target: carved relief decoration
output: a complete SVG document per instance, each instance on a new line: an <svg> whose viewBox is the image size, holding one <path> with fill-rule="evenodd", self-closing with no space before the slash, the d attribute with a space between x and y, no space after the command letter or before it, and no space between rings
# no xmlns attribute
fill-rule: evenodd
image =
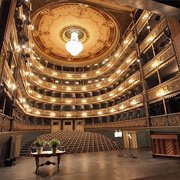
<svg viewBox="0 0 180 180"><path fill-rule="evenodd" d="M46 126L42 125L33 124L29 124L17 121L14 121L13 124L13 131L20 131L35 130L51 130L51 126L47 125Z"/></svg>
<svg viewBox="0 0 180 180"><path fill-rule="evenodd" d="M39 12L33 19L33 23L35 28L32 34L32 38L36 44L35 49L43 56L53 61L59 62L71 63L79 63L95 62L100 58L108 57L106 56L111 53L117 45L120 36L120 32L114 19L104 11L98 9L94 7L77 3L69 3L63 4L61 4L47 7ZM86 39L82 41L84 47L82 52L77 56L71 56L65 48L66 43L67 39L63 37L67 28L72 29L75 27L80 30L85 34Z"/></svg>
<svg viewBox="0 0 180 180"><path fill-rule="evenodd" d="M132 127L146 127L147 125L147 119L145 118L142 119L130 120L121 121L117 122L106 123L90 124L85 124L85 129L96 129L111 128L124 128L129 127L127 128Z"/></svg>
<svg viewBox="0 0 180 180"><path fill-rule="evenodd" d="M172 115L174 116L169 116L168 119L168 125L171 126L180 126L180 115Z"/></svg>
<svg viewBox="0 0 180 180"><path fill-rule="evenodd" d="M150 121L150 126L168 126L168 122L166 117L158 117L156 118L152 118Z"/></svg>
<svg viewBox="0 0 180 180"><path fill-rule="evenodd" d="M178 92L180 88L180 78L178 77L177 79L177 77L173 79L169 82L166 82L162 84L161 83L158 87L157 85L156 88L148 92L148 100L151 101L158 98L161 97L165 97L166 99L166 95L168 95L175 92Z"/></svg>
<svg viewBox="0 0 180 180"><path fill-rule="evenodd" d="M175 55L174 50L172 45L170 46L160 53L161 54L155 57L155 58L150 61L150 63L148 63L144 68L143 66L143 71L145 76L158 66L159 66L163 63L174 56L172 55Z"/></svg>
<svg viewBox="0 0 180 180"><path fill-rule="evenodd" d="M180 126L180 115L178 114L174 115L171 115L167 117L168 116L155 117L150 120L150 125L153 126Z"/></svg>
<svg viewBox="0 0 180 180"><path fill-rule="evenodd" d="M161 22L161 23L158 24L157 27L155 27L149 35L145 38L140 46L140 53L144 51L148 45L152 43L153 42L155 42L155 39L153 39L162 33L162 31L167 27L167 23L164 18Z"/></svg>
<svg viewBox="0 0 180 180"><path fill-rule="evenodd" d="M9 131L10 127L11 120L7 118L6 119L6 115L5 117L0 115L0 127L1 131Z"/></svg>

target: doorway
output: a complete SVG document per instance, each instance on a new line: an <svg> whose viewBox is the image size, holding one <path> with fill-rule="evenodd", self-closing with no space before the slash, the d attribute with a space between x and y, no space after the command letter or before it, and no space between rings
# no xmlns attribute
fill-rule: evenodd
<svg viewBox="0 0 180 180"><path fill-rule="evenodd" d="M73 130L73 120L64 120L63 123L63 130Z"/></svg>
<svg viewBox="0 0 180 180"><path fill-rule="evenodd" d="M128 148L126 149L133 148L131 149L137 148L137 144L136 131L123 131L124 144L124 148Z"/></svg>
<svg viewBox="0 0 180 180"><path fill-rule="evenodd" d="M54 132L59 132L61 128L61 124L60 126L61 122L60 120L52 120L51 124L52 124L51 132L53 133Z"/></svg>

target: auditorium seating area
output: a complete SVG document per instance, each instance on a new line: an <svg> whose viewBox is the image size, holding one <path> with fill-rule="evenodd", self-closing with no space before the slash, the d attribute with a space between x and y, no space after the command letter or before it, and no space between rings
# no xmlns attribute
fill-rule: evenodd
<svg viewBox="0 0 180 180"><path fill-rule="evenodd" d="M101 134L89 132L85 132L80 130L75 130L73 131L63 131L41 135L39 138L43 139L48 141L52 139L59 139L60 141L60 146L63 146L68 154L75 153L83 153L90 152L107 151L116 150L119 148L119 144L116 142L112 140Z"/></svg>

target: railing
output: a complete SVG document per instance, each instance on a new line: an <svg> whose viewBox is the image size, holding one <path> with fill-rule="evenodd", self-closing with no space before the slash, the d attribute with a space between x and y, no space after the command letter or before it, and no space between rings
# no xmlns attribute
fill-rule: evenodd
<svg viewBox="0 0 180 180"><path fill-rule="evenodd" d="M101 123L89 124L85 124L84 128L87 129L99 129L116 128L145 128L150 129L156 127L163 127L161 126L168 128L175 127L180 128L180 113L175 113L173 114L172 114L150 117L150 119L146 118L142 118L130 120L126 120L113 122ZM147 126L147 123L149 120L150 126Z"/></svg>
<svg viewBox="0 0 180 180"><path fill-rule="evenodd" d="M162 100L162 98L165 98L174 96L178 94L180 94L180 77L178 76L175 77L163 83L158 85L147 92L148 97L148 101L152 101L154 102Z"/></svg>
<svg viewBox="0 0 180 180"><path fill-rule="evenodd" d="M163 21L159 21L161 22L157 24L154 28L146 37L140 45L140 53L142 52L150 45L158 38L160 38L157 36L160 36L163 32L167 26L167 22L165 18L163 19L161 20Z"/></svg>
<svg viewBox="0 0 180 180"><path fill-rule="evenodd" d="M119 59L128 48L129 46L133 41L134 40L133 31L129 31L127 34L127 35L122 42L122 43L120 46L117 50L115 54L111 58L110 56L110 61L107 63L102 67L98 69L90 71L91 72L81 73L80 74L72 73L60 72L57 70L46 67L39 62L39 61L32 57L32 62L33 66L37 69L42 73L46 74L51 77L59 78L64 79L71 79L82 80L91 78L95 78L99 76L108 72L110 68L111 67L118 63ZM97 72L98 70L98 74Z"/></svg>
<svg viewBox="0 0 180 180"><path fill-rule="evenodd" d="M158 67L165 63L167 61L172 60L170 59L174 57L175 59L175 54L172 44L171 45L162 50L162 51L149 62L143 67L144 76L146 77L146 76Z"/></svg>
<svg viewBox="0 0 180 180"><path fill-rule="evenodd" d="M3 132L10 131L11 122L12 118L8 116L1 113L0 114L0 131Z"/></svg>
<svg viewBox="0 0 180 180"><path fill-rule="evenodd" d="M27 131L31 130L42 131L50 131L51 129L51 125L43 125L28 123L16 120L11 117L8 116L1 113L0 114L0 132L7 132L12 130L13 131Z"/></svg>
<svg viewBox="0 0 180 180"><path fill-rule="evenodd" d="M69 87L68 85L56 84L49 82L43 80L38 77L34 76L33 77L33 73L30 67L28 69L29 78L32 82L36 82L37 85L47 89L66 92L75 92L73 91L81 92L82 90L85 91L91 91L99 89L103 87L107 87L109 85L113 82L119 79L120 77L127 68L137 60L137 55L135 51L133 51L124 61L119 67L110 77L106 78L106 80L96 83L95 83L92 85L82 85L74 86L70 88L67 87ZM62 77L65 77L69 79L71 79L71 77L76 78L74 75L68 74L67 74ZM61 75L57 73L56 74L57 78L61 77L62 73ZM94 74L96 74L100 75L101 73L98 69L98 73L94 72ZM92 78L89 76L90 75L83 77L85 78ZM105 67L108 68L110 67ZM21 74L23 75L22 72ZM52 72L51 74L53 74ZM81 76L83 76L82 74Z"/></svg>
<svg viewBox="0 0 180 180"><path fill-rule="evenodd" d="M104 94L93 97L81 98L62 98L58 98L51 96L47 96L37 92L33 90L28 86L27 87L25 83L24 86L26 90L26 93L33 99L39 100L43 102L50 103L54 103L63 105L65 104L70 105L68 104L79 105L93 103L105 102L106 101L119 96L139 83L140 83L140 73L141 72L137 71L132 75L125 81L113 90ZM59 90L60 87L56 88ZM73 87L72 88L73 90Z"/></svg>
<svg viewBox="0 0 180 180"><path fill-rule="evenodd" d="M27 107L22 105L18 100L15 100L15 102L22 110L25 113L31 116L50 117L50 118L54 117L59 118L78 118L97 117L107 115L113 115L118 114L122 112L140 107L144 106L143 105L143 95L141 94L139 94L122 102L118 104L103 109L80 111L57 111L47 110L35 108L31 106L28 106L28 109Z"/></svg>
<svg viewBox="0 0 180 180"><path fill-rule="evenodd" d="M137 127L147 127L147 118L138 118L140 119L128 120L121 121L111 122L103 123L89 124L85 124L84 128L87 129L101 129L114 128L118 129L116 128L122 128Z"/></svg>
<svg viewBox="0 0 180 180"><path fill-rule="evenodd" d="M29 122L29 124L22 122L17 121L13 121L13 128L12 126L13 131L27 131L31 130L42 131L50 131L51 129L51 125L45 125L31 124Z"/></svg>
<svg viewBox="0 0 180 180"><path fill-rule="evenodd" d="M154 127L155 125L156 127L163 126L180 126L180 113L175 113L173 114L163 115L155 117L152 117L150 120L150 125Z"/></svg>
<svg viewBox="0 0 180 180"><path fill-rule="evenodd" d="M141 118L130 120L125 120L112 122L102 123L89 124L85 124L84 128L87 129L98 129L125 128L146 128L151 129L151 127L176 127L180 127L180 113L176 113L172 114L165 115L150 117L150 120L147 119L149 118ZM50 131L51 129L51 125L45 125L31 124L17 121L13 121L13 131L29 131L33 130L40 131ZM3 115L1 113L0 118L0 124L1 132L5 132L9 131L10 127L10 122L12 119L7 116L6 115L4 119L2 119ZM148 128L147 124L147 120L148 121L150 122L150 126Z"/></svg>

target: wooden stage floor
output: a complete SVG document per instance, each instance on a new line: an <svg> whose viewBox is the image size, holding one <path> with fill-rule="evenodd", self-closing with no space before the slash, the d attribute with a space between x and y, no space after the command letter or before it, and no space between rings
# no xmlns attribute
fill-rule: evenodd
<svg viewBox="0 0 180 180"><path fill-rule="evenodd" d="M8 167L0 166L0 180L39 180L43 179L48 180L134 180L162 180L180 180L180 158L169 158L159 157L153 158L152 155L151 150L147 149L143 149L139 150L133 150L133 155L137 158L132 158L128 156L128 151L123 151L124 157L118 157L118 151L110 151L90 153L74 154L64 154L61 159L60 166L60 171L57 171L57 167L52 165L40 167L38 176L35 173L35 158L30 156L28 157L19 157L16 161L16 165ZM43 158L39 161L45 162L50 159ZM55 161L54 157L51 157L50 160Z"/></svg>

